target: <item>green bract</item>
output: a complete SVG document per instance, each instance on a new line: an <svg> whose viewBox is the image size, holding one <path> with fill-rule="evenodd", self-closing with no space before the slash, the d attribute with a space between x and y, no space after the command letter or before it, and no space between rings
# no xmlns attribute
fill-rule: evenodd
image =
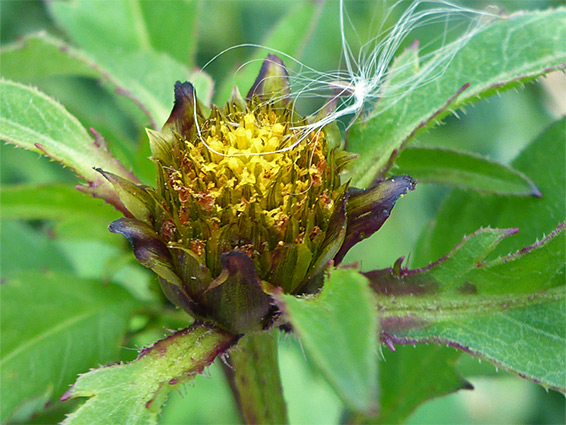
<svg viewBox="0 0 566 425"><path fill-rule="evenodd" d="M405 176L377 182L367 190L351 189L340 174L355 157L331 145L324 130L315 131L305 130L310 120L297 115L291 102L286 68L278 57L269 55L245 100L236 90L224 108L213 106L208 113L200 106L192 84L178 82L175 87L175 106L161 133L148 130L153 160L157 167L157 189L139 186L115 175L99 170L112 184L129 213L128 217L112 222L109 230L123 235L132 243L137 260L157 273L166 297L200 321L210 321L235 334L268 327L277 313L270 296L278 288L289 294L313 293L321 288L324 269L330 264L340 262L349 248L381 227L398 198L414 187L414 181Z"/></svg>

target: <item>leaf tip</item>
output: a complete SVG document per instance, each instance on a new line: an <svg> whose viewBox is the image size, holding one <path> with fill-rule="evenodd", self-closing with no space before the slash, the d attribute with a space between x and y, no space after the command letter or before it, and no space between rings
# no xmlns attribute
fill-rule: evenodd
<svg viewBox="0 0 566 425"><path fill-rule="evenodd" d="M73 396L74 385L73 385L60 397L60 401L64 402L69 400L74 397Z"/></svg>
<svg viewBox="0 0 566 425"><path fill-rule="evenodd" d="M518 228L510 228L506 229L503 229L502 232L502 238L514 235L520 232L520 229Z"/></svg>
<svg viewBox="0 0 566 425"><path fill-rule="evenodd" d="M531 184L531 191L530 196L538 198L542 198L543 196L542 192L541 192L535 184Z"/></svg>
<svg viewBox="0 0 566 425"><path fill-rule="evenodd" d="M108 146L103 136L93 127L89 127L89 131L90 131L94 138L94 146L107 152L108 152Z"/></svg>
<svg viewBox="0 0 566 425"><path fill-rule="evenodd" d="M393 352L397 351L396 350L394 343L394 341L392 335L386 332L383 332L382 331L380 340Z"/></svg>
<svg viewBox="0 0 566 425"><path fill-rule="evenodd" d="M474 390L475 388L469 381L465 380L463 380L461 389L464 390Z"/></svg>

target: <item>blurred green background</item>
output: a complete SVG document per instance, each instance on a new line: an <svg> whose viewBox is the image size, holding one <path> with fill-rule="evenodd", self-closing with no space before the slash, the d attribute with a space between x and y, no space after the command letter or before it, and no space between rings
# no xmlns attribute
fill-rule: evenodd
<svg viewBox="0 0 566 425"><path fill-rule="evenodd" d="M66 270L71 269L82 276L117 280L150 299L160 296L149 273L135 265L123 241L108 234L105 222L95 223L87 230L80 222L55 223L44 221L2 221L1 275L28 268ZM474 151L507 164L530 141L557 117L566 113L559 100L566 97L565 79L562 74L482 102L455 117L447 117L445 125L418 137L417 143ZM458 368L477 388L438 399L419 408L408 422L415 424L482 424L486 423L549 424L566 423L564 396L515 377L464 354ZM132 104L95 80L71 77L50 77L32 82L42 90L59 100L87 127L93 126L109 139L111 149L151 185L153 169L145 159L149 154L143 129L149 123ZM199 4L196 64L202 66L218 53L239 43L262 43L279 20L305 2L303 1L207 1ZM415 191L401 200L383 230L352 249L346 260L359 261L364 270L390 266L400 255L410 258L420 234L429 224L448 189L431 185L418 185ZM280 366L292 424L338 424L343 418L343 407L339 399L321 377L310 367L295 337L280 335ZM162 415L162 423L235 423L239 419L220 366L215 364L207 373L173 394ZM35 154L1 144L0 182L3 186L20 183L79 183L71 172ZM52 20L43 1L2 0L0 4L0 43L5 46L30 33L44 30L61 38L66 38ZM330 1L321 7L318 25L314 26L310 40L300 50L298 59L319 70L335 70L340 64L341 48L338 27L338 2ZM165 327L182 326L186 317L170 309L165 317L146 326L147 318L139 317L131 323L131 335L122 351L123 361L134 358L138 348L166 335ZM348 15L362 40L374 26L373 18L385 7L383 2L352 1L347 3ZM248 48L230 50L206 68L219 87L254 52ZM562 6L562 1L527 0L494 2L478 0L464 3L479 10L493 4L506 11ZM56 403L35 419L35 423L53 423L61 420L68 406ZM435 39L442 27L430 27L417 32L422 45ZM120 257L120 265L108 271L109 261ZM180 62L188 52L178 51L174 53ZM387 362L388 349L383 347L383 359ZM177 1L168 4L172 14ZM419 349L411 347L399 347L400 351ZM389 18L393 23L398 11Z"/></svg>

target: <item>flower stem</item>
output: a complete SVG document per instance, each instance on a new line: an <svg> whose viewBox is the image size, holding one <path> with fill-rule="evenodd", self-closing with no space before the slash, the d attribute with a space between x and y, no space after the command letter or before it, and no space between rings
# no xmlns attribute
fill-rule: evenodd
<svg viewBox="0 0 566 425"><path fill-rule="evenodd" d="M277 358L277 349L276 332L272 330L264 333L251 333L242 338L237 347L230 354L232 370L226 370L241 413L246 424L288 424L285 402L283 396Z"/></svg>

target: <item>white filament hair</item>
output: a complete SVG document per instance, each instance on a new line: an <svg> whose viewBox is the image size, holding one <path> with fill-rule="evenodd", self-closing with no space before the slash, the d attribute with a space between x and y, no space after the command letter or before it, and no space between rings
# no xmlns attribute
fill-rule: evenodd
<svg viewBox="0 0 566 425"><path fill-rule="evenodd" d="M197 120L195 106L195 121L200 139L209 150L221 156L247 156L286 152L293 149L313 132L319 132L327 125L343 117L352 116L347 123L348 127L361 115L365 107L368 111L363 118L367 119L379 114L404 98L417 88L430 83L443 75L454 57L482 27L486 19L494 19L498 17L496 13L471 9L443 0L415 0L404 10L399 19L391 28L382 29L388 18L400 5L408 3L408 0L397 0L387 10L381 20L381 24L376 34L361 46L357 54L353 52L346 35L346 13L344 0L340 0L339 5L340 32L344 69L330 72L321 72L281 51L257 44L242 44L228 48L212 58L202 69L230 50L246 47L260 48L276 54L298 65L298 69L288 75L294 106L299 99L318 98L337 101L337 108L328 114L318 114L325 106L315 111L312 116L318 117L305 124L290 126L297 138L291 145L271 152L228 154L218 152L206 144ZM402 45L416 29L425 26L444 22L446 26L463 17L466 27L462 35L452 42L446 43L446 30L440 35L441 47L434 51L421 56L419 71L398 82L391 82L391 66ZM396 66L395 72L401 72L413 64ZM282 92L281 96L273 96L270 101L282 100L287 94ZM243 64L239 70L253 62L261 60L254 60ZM375 109L376 102L381 102L380 107ZM387 82L387 91L382 89Z"/></svg>
<svg viewBox="0 0 566 425"><path fill-rule="evenodd" d="M382 30L359 48L357 56L353 53L346 36L344 0L340 0L340 32L345 70L328 73L315 73L314 77L303 76L299 75L298 87L302 80L308 82L296 91L295 98L306 97L313 93L317 95L324 87L333 89L341 100L335 112L303 128L308 132L345 116L352 115L355 120L366 106L374 106L376 101L385 102L378 111L383 111L405 97L417 88L427 84L442 76L455 56L467 43L470 39L482 29L485 18L494 18L498 16L494 13L470 9L442 0L416 0L404 11L395 25L387 30ZM391 66L401 46L415 29L444 21L446 25L456 18L468 15L468 24L464 33L455 41L446 44L446 31L441 36L443 41L441 47L433 52L426 54L420 57L421 67L417 73L399 82L388 84L386 94L381 90L390 77ZM400 5L408 1L398 0L387 11L382 20L382 26L393 11ZM398 67L395 72L405 71L404 67L413 66L409 64ZM369 109L368 118L376 112ZM423 9L422 6L432 6Z"/></svg>

